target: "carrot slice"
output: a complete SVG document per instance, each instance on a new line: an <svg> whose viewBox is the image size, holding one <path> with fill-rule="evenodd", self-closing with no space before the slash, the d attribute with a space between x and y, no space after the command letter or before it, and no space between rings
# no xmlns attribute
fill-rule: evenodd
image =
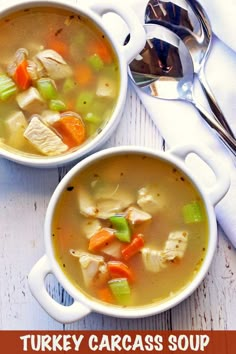
<svg viewBox="0 0 236 354"><path fill-rule="evenodd" d="M91 237L89 241L89 248L88 246L89 251L96 251L100 249L106 245L108 243L115 239L114 231L111 229L105 228L103 228L100 230Z"/></svg>
<svg viewBox="0 0 236 354"><path fill-rule="evenodd" d="M112 62L112 57L111 52L106 42L101 40L100 41L96 41L92 42L88 45L88 53L89 55L96 54L102 59L104 63L109 64L113 63Z"/></svg>
<svg viewBox="0 0 236 354"><path fill-rule="evenodd" d="M63 142L71 148L79 145L82 144L85 139L86 135L85 128L84 124L82 120L78 115L78 117L70 115L65 115L59 120L54 123L53 126L60 135L61 135Z"/></svg>
<svg viewBox="0 0 236 354"><path fill-rule="evenodd" d="M64 41L57 39L54 37L53 37L49 39L47 44L48 48L49 48L55 51L59 54L64 58L69 56L70 52L69 48Z"/></svg>
<svg viewBox="0 0 236 354"><path fill-rule="evenodd" d="M128 266L124 263L119 261L109 261L107 264L110 275L112 279L117 278L125 278L130 281L134 281L134 276L132 272Z"/></svg>
<svg viewBox="0 0 236 354"><path fill-rule="evenodd" d="M16 68L13 78L18 86L22 89L24 90L30 87L30 86L32 82L31 78L27 70L27 66L28 66L27 60L23 60Z"/></svg>
<svg viewBox="0 0 236 354"><path fill-rule="evenodd" d="M88 65L84 63L81 63L77 65L75 69L75 79L78 84L82 86L86 86L90 84L93 80L93 73L91 69Z"/></svg>
<svg viewBox="0 0 236 354"><path fill-rule="evenodd" d="M134 235L131 242L124 248L123 248L121 252L124 259L127 260L129 259L140 251L140 250L144 245L144 240L142 235L140 234L136 234L138 235Z"/></svg>
<svg viewBox="0 0 236 354"><path fill-rule="evenodd" d="M114 299L110 290L108 287L103 288L99 289L98 288L97 294L99 299L102 301L109 303L114 303Z"/></svg>

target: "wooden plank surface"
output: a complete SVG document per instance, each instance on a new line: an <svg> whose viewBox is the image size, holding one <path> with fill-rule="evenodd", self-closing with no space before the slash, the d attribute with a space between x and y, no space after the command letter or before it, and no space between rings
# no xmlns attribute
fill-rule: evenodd
<svg viewBox="0 0 236 354"><path fill-rule="evenodd" d="M0 329L20 329L31 330L38 329L45 330L52 329L56 330L95 329L153 330L180 329L236 329L236 252L220 230L217 249L213 263L206 278L194 294L181 304L174 308L159 315L141 319L130 320L114 318L93 313L78 322L68 325L60 324L49 317L33 298L28 288L27 275L34 264L44 253L43 226L46 209L51 195L56 186L71 166L54 169L42 170L21 166L0 158L0 279ZM119 145L142 145L159 149L163 149L163 141L154 125L134 92L129 88L125 110L117 130L104 147ZM47 280L47 288L50 294L61 303L67 304L71 303L71 298L51 275Z"/></svg>

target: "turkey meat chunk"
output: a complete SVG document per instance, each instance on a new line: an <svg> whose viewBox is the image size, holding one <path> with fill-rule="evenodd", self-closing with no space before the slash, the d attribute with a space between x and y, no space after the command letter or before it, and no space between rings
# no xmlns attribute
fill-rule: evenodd
<svg viewBox="0 0 236 354"><path fill-rule="evenodd" d="M170 233L167 240L165 244L164 251L163 249L162 254L163 258L169 261L176 259L174 258L182 259L184 255L187 247L188 239L188 233L185 231L175 231Z"/></svg>
<svg viewBox="0 0 236 354"><path fill-rule="evenodd" d="M29 124L24 133L24 137L39 151L43 154L50 156L57 155L64 152L68 150L68 146L63 143L59 136L58 136L48 127L40 120L38 116L33 116Z"/></svg>
<svg viewBox="0 0 236 354"><path fill-rule="evenodd" d="M111 186L104 187L99 187L93 186L91 191L82 187L79 192L79 203L80 213L85 216L96 217L102 219L107 219L117 213L121 213L132 204L135 202L135 196L129 191L125 189L119 187L119 185L115 185Z"/></svg>
<svg viewBox="0 0 236 354"><path fill-rule="evenodd" d="M101 223L98 219L89 218L82 221L80 226L83 233L87 239L89 239L95 234L102 228L102 224Z"/></svg>
<svg viewBox="0 0 236 354"><path fill-rule="evenodd" d="M83 251L70 249L70 253L71 255L78 258L80 264L83 277L85 284L88 287L92 285L94 283L98 284L102 284L106 282L108 278L108 272L107 265L105 262L103 257L101 256L94 255Z"/></svg>
<svg viewBox="0 0 236 354"><path fill-rule="evenodd" d="M47 49L40 52L36 55L36 58L44 68L46 70L47 74L50 78L55 80L60 79L64 79L72 75L72 70L70 67L63 58L62 56L55 51L51 49Z"/></svg>
<svg viewBox="0 0 236 354"><path fill-rule="evenodd" d="M148 221L152 219L152 216L148 213L134 206L130 206L127 210L126 213L126 217L132 225L139 224L144 223L142 222Z"/></svg>
<svg viewBox="0 0 236 354"><path fill-rule="evenodd" d="M138 190L138 192L137 203L141 209L148 213L152 215L163 209L163 208L165 204L165 200L161 193L159 188L155 185L150 185L143 187Z"/></svg>
<svg viewBox="0 0 236 354"><path fill-rule="evenodd" d="M142 255L142 259L145 267L146 269L147 270L151 272L157 273L166 268L167 264L166 260L165 259L162 254L162 251L157 250L155 249L147 248L143 248L141 251Z"/></svg>

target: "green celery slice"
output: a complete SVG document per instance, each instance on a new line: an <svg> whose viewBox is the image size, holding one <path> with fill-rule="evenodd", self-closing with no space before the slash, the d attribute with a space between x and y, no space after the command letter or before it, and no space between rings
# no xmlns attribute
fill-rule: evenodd
<svg viewBox="0 0 236 354"><path fill-rule="evenodd" d="M53 80L49 78L42 78L38 80L37 81L37 87L42 97L47 100L53 99L57 97L57 91L56 86Z"/></svg>
<svg viewBox="0 0 236 354"><path fill-rule="evenodd" d="M3 101L7 100L10 97L16 93L17 89L17 88L14 82L11 78L4 74L1 74L0 77L0 99Z"/></svg>
<svg viewBox="0 0 236 354"><path fill-rule="evenodd" d="M194 201L190 203L185 205L184 206L182 210L184 219L185 224L194 223L202 222L204 219L204 214L201 207L200 203L196 201Z"/></svg>
<svg viewBox="0 0 236 354"><path fill-rule="evenodd" d="M125 217L118 215L116 215L109 218L110 222L111 220L112 226L116 230L115 235L120 241L129 243L131 240L131 233L130 228L128 222Z"/></svg>
<svg viewBox="0 0 236 354"><path fill-rule="evenodd" d="M89 123L96 124L94 125L99 125L101 122L101 118L97 115L91 112L89 112L85 117L85 121Z"/></svg>
<svg viewBox="0 0 236 354"><path fill-rule="evenodd" d="M102 68L103 70L104 64L104 63L100 56L98 54L94 54L92 55L88 58L88 62L94 71L99 72Z"/></svg>
<svg viewBox="0 0 236 354"><path fill-rule="evenodd" d="M71 78L67 78L64 82L62 90L63 93L67 93L72 91L76 86L75 81Z"/></svg>
<svg viewBox="0 0 236 354"><path fill-rule="evenodd" d="M56 100L52 99L51 101L50 99L49 106L49 107L51 110L60 112L65 110L66 108L66 106L64 102L60 100Z"/></svg>
<svg viewBox="0 0 236 354"><path fill-rule="evenodd" d="M88 90L86 91L82 91L79 95L76 101L76 110L79 112L83 112L88 110L90 106L93 101L94 97L94 93Z"/></svg>
<svg viewBox="0 0 236 354"><path fill-rule="evenodd" d="M113 279L108 282L108 284L112 293L119 304L125 305L129 303L130 301L131 294L131 290L127 279L125 278L116 278L118 279Z"/></svg>

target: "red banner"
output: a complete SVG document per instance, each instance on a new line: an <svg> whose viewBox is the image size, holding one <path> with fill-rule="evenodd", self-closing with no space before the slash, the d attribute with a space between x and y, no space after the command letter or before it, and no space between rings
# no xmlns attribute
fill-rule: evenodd
<svg viewBox="0 0 236 354"><path fill-rule="evenodd" d="M1 353L11 354L30 353L39 352L37 353L56 352L78 353L88 354L96 352L104 354L109 353L174 353L178 354L183 353L230 354L236 354L236 331L137 331L139 332L131 331L66 331L62 332L58 331L0 331Z"/></svg>

